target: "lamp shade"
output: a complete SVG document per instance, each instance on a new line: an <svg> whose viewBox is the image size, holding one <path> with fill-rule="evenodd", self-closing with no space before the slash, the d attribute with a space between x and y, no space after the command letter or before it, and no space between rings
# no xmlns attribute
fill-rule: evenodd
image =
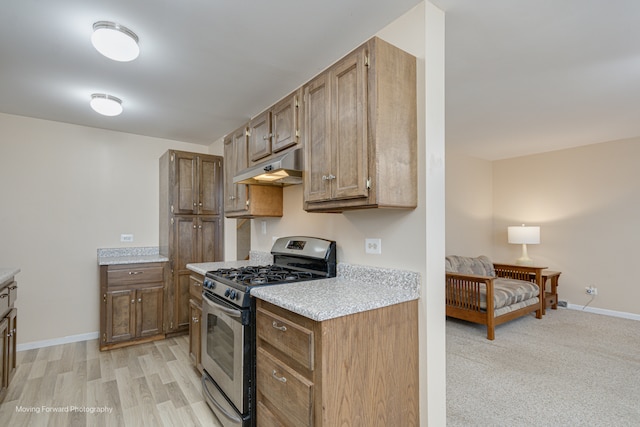
<svg viewBox="0 0 640 427"><path fill-rule="evenodd" d="M508 243L513 244L540 244L540 226L527 226L523 225L521 226L508 226Z"/></svg>

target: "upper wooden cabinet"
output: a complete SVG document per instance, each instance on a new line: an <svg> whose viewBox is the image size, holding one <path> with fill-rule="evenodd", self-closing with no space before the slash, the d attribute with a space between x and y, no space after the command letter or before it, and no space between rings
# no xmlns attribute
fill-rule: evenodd
<svg viewBox="0 0 640 427"><path fill-rule="evenodd" d="M251 165L258 163L267 159L269 156L277 154L288 148L296 146L300 143L299 113L300 109L300 89L280 101L268 110L260 114L251 120L248 127L248 158Z"/></svg>
<svg viewBox="0 0 640 427"><path fill-rule="evenodd" d="M351 209L382 207L415 208L417 204L417 131L416 58L378 38L373 38L349 54L311 81L303 86L303 104L304 118L303 131L305 166L304 193L304 207L306 211L335 212Z"/></svg>
<svg viewBox="0 0 640 427"><path fill-rule="evenodd" d="M187 214L216 215L221 214L221 193L216 186L222 181L222 161L220 157L180 151L169 151L165 155L169 157L169 185L173 186L171 205L171 214Z"/></svg>
<svg viewBox="0 0 640 427"><path fill-rule="evenodd" d="M232 179L238 172L248 167L247 144L248 125L245 125L225 137L224 144L224 156L225 160L224 177L224 188L225 192L224 199L224 206L225 214L240 211L245 209L247 197L247 192L246 185L242 184L235 184Z"/></svg>
<svg viewBox="0 0 640 427"><path fill-rule="evenodd" d="M234 175L248 167L248 124L226 136L224 140L224 156L225 160L224 177L225 181L224 188L224 209L226 217L233 218L278 217L283 216L283 194L282 187L255 185L237 184L233 182Z"/></svg>

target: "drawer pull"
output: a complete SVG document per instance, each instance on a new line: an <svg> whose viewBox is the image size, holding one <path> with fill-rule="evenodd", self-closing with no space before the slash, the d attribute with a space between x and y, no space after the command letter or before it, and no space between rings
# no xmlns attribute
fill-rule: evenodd
<svg viewBox="0 0 640 427"><path fill-rule="evenodd" d="M8 288L9 290L13 290L17 289L17 285L13 286L9 286Z"/></svg>
<svg viewBox="0 0 640 427"><path fill-rule="evenodd" d="M144 272L142 271L129 271L128 274L131 275L136 275L141 274Z"/></svg>
<svg viewBox="0 0 640 427"><path fill-rule="evenodd" d="M272 322L272 327L278 330L285 332L287 329L285 325L283 325L279 326L277 322L275 321Z"/></svg>
<svg viewBox="0 0 640 427"><path fill-rule="evenodd" d="M5 293L5 294L0 295L0 298L5 298L9 297L9 294Z"/></svg>
<svg viewBox="0 0 640 427"><path fill-rule="evenodd" d="M198 323L199 321L197 317L192 317L192 320L194 324Z"/></svg>
<svg viewBox="0 0 640 427"><path fill-rule="evenodd" d="M276 370L273 370L272 373L272 377L277 380L283 383L286 383L287 380L286 377L282 376L278 376Z"/></svg>

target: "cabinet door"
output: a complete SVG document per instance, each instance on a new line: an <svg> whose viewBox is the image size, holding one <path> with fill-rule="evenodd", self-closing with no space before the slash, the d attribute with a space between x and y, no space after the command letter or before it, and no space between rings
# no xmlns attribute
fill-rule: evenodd
<svg viewBox="0 0 640 427"><path fill-rule="evenodd" d="M298 94L294 94L281 101L272 108L272 131L273 135L272 142L272 151L275 153L298 143L299 135L298 113L299 109Z"/></svg>
<svg viewBox="0 0 640 427"><path fill-rule="evenodd" d="M224 155L225 163L224 167L225 183L225 212L233 212L246 209L247 191L247 186L244 184L233 184L233 178L238 172L246 169L248 165L247 152L247 126L243 126L225 138Z"/></svg>
<svg viewBox="0 0 640 427"><path fill-rule="evenodd" d="M136 298L135 291L130 289L125 290L109 291L106 293L107 297L106 302L106 342L111 343L133 339L136 334L135 314L136 304Z"/></svg>
<svg viewBox="0 0 640 427"><path fill-rule="evenodd" d="M16 361L17 341L17 309L14 307L6 317L8 321L7 339L6 370L7 384L10 382L16 370L17 365Z"/></svg>
<svg viewBox="0 0 640 427"><path fill-rule="evenodd" d="M189 338L189 342L190 356L196 368L201 369L201 329L200 325L202 314L202 309L198 301L190 300L190 315Z"/></svg>
<svg viewBox="0 0 640 427"><path fill-rule="evenodd" d="M203 156L199 157L198 174L198 185L199 193L197 210L198 214L217 215L221 213L221 202L220 189L222 185L222 161L216 157Z"/></svg>
<svg viewBox="0 0 640 427"><path fill-rule="evenodd" d="M175 274L174 285L175 283L174 302L174 314L173 325L175 330L181 330L185 331L189 329L190 317L189 301L190 299L190 274L188 270L187 271Z"/></svg>
<svg viewBox="0 0 640 427"><path fill-rule="evenodd" d="M199 262L197 241L198 227L198 222L196 218L190 217L175 216L173 219L174 235L174 248L171 268L176 272L187 271L186 264L190 263Z"/></svg>
<svg viewBox="0 0 640 427"><path fill-rule="evenodd" d="M306 178L303 183L304 187L304 199L309 202L328 200L331 194L330 178L331 174L331 153L330 140L331 124L329 79L328 74L324 73L309 83L304 88L304 114L305 118L304 135L305 147L304 151Z"/></svg>
<svg viewBox="0 0 640 427"><path fill-rule="evenodd" d="M268 111L261 114L250 121L249 128L248 153L250 161L255 162L271 154L272 150L271 143L272 136L271 131L271 112Z"/></svg>
<svg viewBox="0 0 640 427"><path fill-rule="evenodd" d="M332 93L331 98L333 126L331 130L332 145L333 149L331 162L335 178L331 180L332 190L332 198L337 199L368 197L367 180L368 176L367 133L367 68L365 64L366 49L361 49L344 58L332 68L331 77L331 83Z"/></svg>
<svg viewBox="0 0 640 427"><path fill-rule="evenodd" d="M161 334L163 329L163 286L160 285L152 287L140 289L136 292L137 301L136 314L136 336L139 337L151 336Z"/></svg>
<svg viewBox="0 0 640 427"><path fill-rule="evenodd" d="M174 173L173 212L175 214L191 214L196 213L197 207L197 165L197 157L191 153L174 153Z"/></svg>
<svg viewBox="0 0 640 427"><path fill-rule="evenodd" d="M8 343L8 335L9 323L6 317L0 321L0 396L2 396L6 390L8 386L8 375L6 363L7 363Z"/></svg>
<svg viewBox="0 0 640 427"><path fill-rule="evenodd" d="M248 139L246 127L243 127L235 132L233 137L235 168L236 172L242 171L248 167ZM247 185L243 184L234 184L236 188L235 210L242 210L246 209L247 193Z"/></svg>
<svg viewBox="0 0 640 427"><path fill-rule="evenodd" d="M205 262L222 261L222 244L223 238L222 234L221 221L219 217L200 217L198 221L197 238L198 243L199 255L197 262Z"/></svg>

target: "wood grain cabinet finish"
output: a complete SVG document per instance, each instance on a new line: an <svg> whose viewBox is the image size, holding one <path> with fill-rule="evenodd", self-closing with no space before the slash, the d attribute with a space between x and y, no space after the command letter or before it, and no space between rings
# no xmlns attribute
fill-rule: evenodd
<svg viewBox="0 0 640 427"><path fill-rule="evenodd" d="M204 277L193 272L190 278L189 294L191 298L189 302L190 312L189 337L189 349L190 357L194 365L201 374L203 370L201 362L201 350L202 346L201 339L202 298L202 288Z"/></svg>
<svg viewBox="0 0 640 427"><path fill-rule="evenodd" d="M8 389L10 383L16 371L17 331L17 309L13 306L17 297L17 284L13 277L0 284L0 403L3 401Z"/></svg>
<svg viewBox="0 0 640 427"><path fill-rule="evenodd" d="M283 192L282 187L239 184L233 183L233 179L236 174L248 167L248 156L247 152L248 140L248 124L225 137L224 142L224 150L225 164L224 169L225 185L224 208L226 217L231 218L283 217Z"/></svg>
<svg viewBox="0 0 640 427"><path fill-rule="evenodd" d="M262 162L271 156L284 153L286 149L292 148L300 145L300 89L287 96L270 108L252 119L248 126L248 159L250 165Z"/></svg>
<svg viewBox="0 0 640 427"><path fill-rule="evenodd" d="M166 285L166 272L165 263L145 263L139 264L105 265L100 267L101 296L100 323L100 349L105 350L148 341L164 338L164 293Z"/></svg>
<svg viewBox="0 0 640 427"><path fill-rule="evenodd" d="M258 299L257 304L257 421L260 426L327 426L346 425L381 426L397 425L414 426L419 425L418 390L418 311L417 300L319 322L312 320Z"/></svg>
<svg viewBox="0 0 640 427"><path fill-rule="evenodd" d="M223 157L171 150L169 150L160 159L160 254L169 258L169 279L164 304L165 334L186 333L190 326L189 283L190 271L185 266L190 263L221 261L223 257L223 214L224 210L223 199Z"/></svg>
<svg viewBox="0 0 640 427"><path fill-rule="evenodd" d="M304 115L303 136L305 151L304 207L306 211L335 212L351 209L382 207L415 208L417 204L417 129L416 58L380 39L374 37L303 86L303 107Z"/></svg>

